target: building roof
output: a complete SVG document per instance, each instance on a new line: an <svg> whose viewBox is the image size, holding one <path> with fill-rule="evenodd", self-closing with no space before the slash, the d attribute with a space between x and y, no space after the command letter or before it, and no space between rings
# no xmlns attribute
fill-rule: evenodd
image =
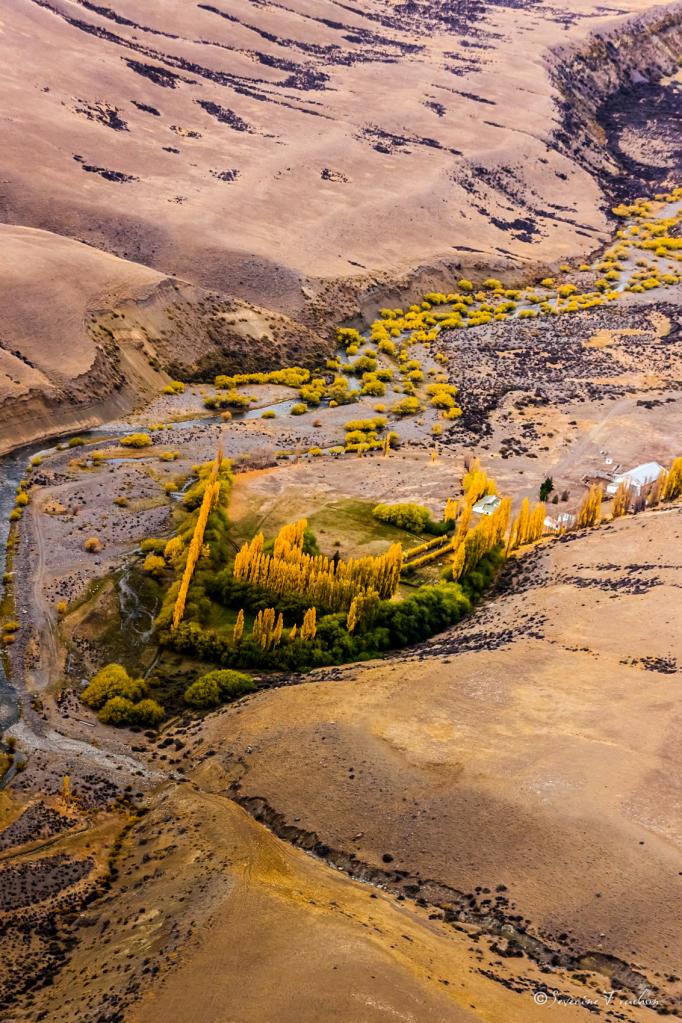
<svg viewBox="0 0 682 1023"><path fill-rule="evenodd" d="M489 514L497 508L501 503L501 498L496 495L486 495L478 500L473 506L473 512L480 514Z"/></svg>
<svg viewBox="0 0 682 1023"><path fill-rule="evenodd" d="M618 483L624 482L641 486L654 482L665 468L658 463L654 461L638 465L632 469L615 476L613 482Z"/></svg>

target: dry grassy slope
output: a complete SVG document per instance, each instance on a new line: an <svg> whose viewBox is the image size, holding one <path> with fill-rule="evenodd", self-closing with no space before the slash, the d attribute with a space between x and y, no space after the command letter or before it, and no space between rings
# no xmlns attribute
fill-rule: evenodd
<svg viewBox="0 0 682 1023"><path fill-rule="evenodd" d="M682 533L682 518L679 509L630 519L540 550L521 563L521 575L470 623L392 661L343 670L339 681L320 681L269 692L207 719L206 740L241 778L240 796L261 797L295 827L316 833L322 842L381 868L384 853L394 857L391 867L471 893L478 884L494 891L499 884L534 933L555 937L566 931L574 948L608 953L637 966L666 990L679 995L679 985L664 978L679 973L682 873L679 758L680 752L680 572L672 556Z"/></svg>
<svg viewBox="0 0 682 1023"><path fill-rule="evenodd" d="M102 421L160 383L155 367L191 373L234 361L245 367L304 360L322 341L311 332L384 301L446 285L457 266L508 266L522 273L537 264L597 247L606 229L597 177L615 167L595 118L599 101L643 68L651 81L671 70L682 47L678 5L654 9L646 0L628 0L620 9L644 19L606 19L594 0L576 0L568 13L522 0L471 9L431 0L398 6L367 0L357 7L326 0L312 10L303 2L146 3L120 0L115 8L88 0L19 0L3 12L0 35L5 115L0 128L3 157L0 218L4 222L0 282L6 312L0 344L0 451L13 444ZM175 297L167 274L186 281ZM267 312L269 308L294 317L300 326Z"/></svg>
<svg viewBox="0 0 682 1023"><path fill-rule="evenodd" d="M53 972L49 988L33 984L27 996L17 1000L4 1018L10 1023L30 1023L43 1018L69 1023L185 1021L189 1023L318 1023L332 1019L345 1023L378 1023L395 1019L409 1023L473 1023L493 1020L508 1023L542 1023L549 1010L516 993L555 983L568 998L596 994L565 973L549 977L528 960L504 959L486 942L429 917L428 911L344 876L268 834L225 795L227 778L212 759L194 773L194 784L164 786L149 800L149 812L129 832L117 862L120 873L107 894L57 926L59 937L72 938L62 969ZM569 1005L561 1008L561 1020L586 1023L592 1017L586 1008ZM27 950L10 946L5 950L6 962L19 969ZM632 1023L645 1021L647 1009L633 1009L618 1017ZM81 847L99 837L91 832L80 837ZM55 847L75 850L68 836Z"/></svg>
<svg viewBox="0 0 682 1023"><path fill-rule="evenodd" d="M156 393L168 379L167 372L187 377L197 372L228 371L309 361L321 349L318 337L280 314L274 314L247 303L225 299L186 282L174 280L152 269L55 234L30 228L1 225L0 230L0 305L4 311L0 340L0 454L16 445L71 429L84 429L127 410L140 397Z"/></svg>
<svg viewBox="0 0 682 1023"><path fill-rule="evenodd" d="M647 0L625 0L618 14L649 13L644 30L605 13L595 0L573 0L568 10L521 0L473 7L428 0L398 6L377 0L350 5L330 0L315 4L220 0L197 3L118 0L115 7L87 0L19 0L4 11L0 47L5 48L2 219L80 238L119 255L282 310L301 310L318 278L395 276L443 261L523 265L592 249L603 237L605 226L598 183L588 165L608 165L594 121L596 102L642 67L651 78L671 69L681 48L679 28ZM582 136L557 141L565 90L576 85ZM590 32L611 34L612 43L594 42ZM564 81L556 70L563 63L572 70Z"/></svg>

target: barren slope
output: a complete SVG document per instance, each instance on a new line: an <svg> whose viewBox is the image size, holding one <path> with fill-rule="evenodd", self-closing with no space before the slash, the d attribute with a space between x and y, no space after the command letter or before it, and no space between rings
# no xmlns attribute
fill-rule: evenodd
<svg viewBox="0 0 682 1023"><path fill-rule="evenodd" d="M372 0L360 4L282 2L156 3L122 0L113 8L86 0L18 0L2 13L0 47L3 85L0 292L4 312L0 346L0 448L101 421L159 386L158 370L187 374L307 361L329 341L329 325L450 282L464 268L480 280L497 266L512 280L554 260L595 250L606 238L605 207L618 190L654 190L677 181L679 90L654 86L674 69L682 46L679 5L653 7L645 0L630 0L615 14L589 0L576 0L568 12L527 2L469 6L426 0L398 6Z"/></svg>
<svg viewBox="0 0 682 1023"><path fill-rule="evenodd" d="M522 0L470 6L427 0L401 5L365 0L359 6L334 0L277 2L155 3L120 0L112 7L84 0L16 0L4 13L1 37L4 105L2 219L67 234L130 259L280 308L300 309L306 280L388 272L392 277L439 262L484 261L518 266L590 250L602 240L605 222L596 174L616 169L594 120L600 100L621 85L671 72L680 51L679 17L642 0L628 0L613 13L591 0L573 0L568 10ZM645 25L631 24L622 14L648 12Z"/></svg>
<svg viewBox="0 0 682 1023"><path fill-rule="evenodd" d="M18 444L69 430L92 426L129 409L137 399L157 394L171 372L186 378L194 373L308 362L319 354L322 343L314 333L284 317L243 302L226 299L183 281L175 280L144 266L49 232L0 224L0 305L4 312L0 337L0 454Z"/></svg>
<svg viewBox="0 0 682 1023"><path fill-rule="evenodd" d="M238 709L213 715L207 723L207 741L233 773L239 799L284 836L344 853L338 861L357 874L363 865L407 872L403 884L430 901L441 901L445 884L456 907L485 920L486 914L523 923L523 928L568 950L618 957L672 995L680 959L681 885L679 755L680 573L671 556L682 535L678 510L632 519L548 546L524 560L509 587L467 625L391 662L327 672L324 680L262 694Z"/></svg>

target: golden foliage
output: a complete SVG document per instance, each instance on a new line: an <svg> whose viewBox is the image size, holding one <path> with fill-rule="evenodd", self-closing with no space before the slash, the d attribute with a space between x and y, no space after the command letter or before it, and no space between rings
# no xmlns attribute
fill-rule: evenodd
<svg viewBox="0 0 682 1023"><path fill-rule="evenodd" d="M510 498L504 498L492 514L483 518L474 528L463 534L455 549L452 564L453 581L457 581L476 567L480 560L502 543L508 527L511 509L511 502Z"/></svg>
<svg viewBox="0 0 682 1023"><path fill-rule="evenodd" d="M205 486L197 520L189 547L185 566L173 612L172 628L177 628L183 617L189 587L195 568L203 549L203 540L206 526L210 512L217 504L220 494L220 483L218 479L222 462L222 450L219 449Z"/></svg>
<svg viewBox="0 0 682 1023"><path fill-rule="evenodd" d="M323 555L311 555L304 552L303 543L307 520L301 520L283 527L276 538L271 556L264 553L264 535L260 533L242 547L234 559L234 577L279 595L288 594L304 595L317 605L337 610L347 610L355 597L374 589L381 598L391 597L397 589L403 560L403 552L400 544L393 544L384 555L349 560L348 562L331 560Z"/></svg>
<svg viewBox="0 0 682 1023"><path fill-rule="evenodd" d="M529 499L525 498L516 517L511 526L507 549L513 550L521 546L535 542L542 537L544 529L544 520L546 512L544 503L538 503L531 509Z"/></svg>
<svg viewBox="0 0 682 1023"><path fill-rule="evenodd" d="M612 515L613 519L624 516L629 510L631 502L631 487L625 482L621 482L614 496L612 508Z"/></svg>
<svg viewBox="0 0 682 1023"><path fill-rule="evenodd" d="M234 646L238 646L242 639L244 630L245 618L243 607L238 613L233 630L233 634L232 638Z"/></svg>
<svg viewBox="0 0 682 1023"><path fill-rule="evenodd" d="M593 484L586 495L585 495L578 511L576 524L577 528L590 528L598 525L601 518L601 505L603 494L603 488L601 484Z"/></svg>
<svg viewBox="0 0 682 1023"><path fill-rule="evenodd" d="M313 606L306 611L300 632L300 637L303 642L312 641L315 637L317 629L316 618L316 608Z"/></svg>
<svg viewBox="0 0 682 1023"><path fill-rule="evenodd" d="M661 492L662 499L665 501L673 500L682 495L682 457L677 457L673 462L670 469L667 473Z"/></svg>

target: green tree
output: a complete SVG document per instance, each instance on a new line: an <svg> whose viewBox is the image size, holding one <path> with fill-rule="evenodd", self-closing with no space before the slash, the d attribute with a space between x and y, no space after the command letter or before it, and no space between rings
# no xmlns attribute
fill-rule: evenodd
<svg viewBox="0 0 682 1023"><path fill-rule="evenodd" d="M204 677L198 679L189 686L184 694L184 699L187 704L197 709L209 709L218 706L221 702L221 696L219 687L217 681Z"/></svg>
<svg viewBox="0 0 682 1023"><path fill-rule="evenodd" d="M540 485L539 492L539 500L542 502L546 502L550 494L554 490L553 477L547 476Z"/></svg>
<svg viewBox="0 0 682 1023"><path fill-rule="evenodd" d="M255 690L255 685L250 675L231 669L216 669L198 678L189 686L184 695L185 702L198 709L206 709L217 706L222 702L237 698Z"/></svg>
<svg viewBox="0 0 682 1023"><path fill-rule="evenodd" d="M121 696L114 696L105 703L98 713L99 720L103 723L118 726L133 723L135 704L130 700Z"/></svg>
<svg viewBox="0 0 682 1023"><path fill-rule="evenodd" d="M157 727L161 722L165 716L165 709L155 700L150 698L146 698L133 705L133 719L136 723L144 726Z"/></svg>

